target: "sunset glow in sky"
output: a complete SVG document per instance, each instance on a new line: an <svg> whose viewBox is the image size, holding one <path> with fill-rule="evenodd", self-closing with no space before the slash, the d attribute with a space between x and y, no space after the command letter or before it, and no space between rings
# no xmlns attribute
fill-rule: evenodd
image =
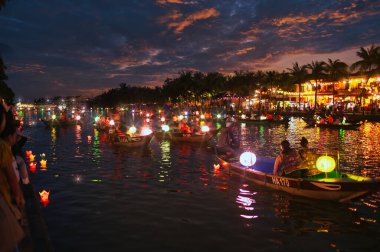
<svg viewBox="0 0 380 252"><path fill-rule="evenodd" d="M355 53L361 46L366 47L380 42L379 24L380 20L380 0L356 0L350 1L334 0L153 0L9 0L0 12L0 53L7 67L6 72L9 78L7 83L15 92L17 96L26 99L38 97L64 95L77 95L92 96L110 88L118 87L123 81L129 85L144 86L161 86L166 78L176 77L179 71L188 70L207 72L217 71L226 74L231 73L236 70L287 70L295 61L305 65L313 60L339 59L349 64L357 60Z"/></svg>

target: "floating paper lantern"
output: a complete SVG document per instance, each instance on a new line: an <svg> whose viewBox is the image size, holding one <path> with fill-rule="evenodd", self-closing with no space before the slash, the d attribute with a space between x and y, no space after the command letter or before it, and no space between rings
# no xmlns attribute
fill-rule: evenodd
<svg viewBox="0 0 380 252"><path fill-rule="evenodd" d="M40 160L40 164L41 168L46 168L47 160Z"/></svg>
<svg viewBox="0 0 380 252"><path fill-rule="evenodd" d="M250 152L245 152L240 155L240 163L244 166L248 167L253 166L256 162L256 155L254 153Z"/></svg>
<svg viewBox="0 0 380 252"><path fill-rule="evenodd" d="M29 159L30 162L33 162L35 160L35 156L37 155L30 154Z"/></svg>
<svg viewBox="0 0 380 252"><path fill-rule="evenodd" d="M33 151L29 150L27 151L26 152L26 157L29 158L31 157L29 156L33 153L31 152Z"/></svg>
<svg viewBox="0 0 380 252"><path fill-rule="evenodd" d="M54 113L51 118L54 120L56 119L56 115Z"/></svg>
<svg viewBox="0 0 380 252"><path fill-rule="evenodd" d="M181 121L184 117L185 116L181 115L177 118Z"/></svg>
<svg viewBox="0 0 380 252"><path fill-rule="evenodd" d="M35 173L36 171L36 163L33 162L29 164L29 168L32 173Z"/></svg>
<svg viewBox="0 0 380 252"><path fill-rule="evenodd" d="M202 114L200 117L202 120L205 119L205 115Z"/></svg>
<svg viewBox="0 0 380 252"><path fill-rule="evenodd" d="M92 138L91 136L87 136L88 141L91 142Z"/></svg>
<svg viewBox="0 0 380 252"><path fill-rule="evenodd" d="M165 117L161 117L161 122L165 122Z"/></svg>
<svg viewBox="0 0 380 252"><path fill-rule="evenodd" d="M95 117L95 122L98 122L100 119L100 117L98 116Z"/></svg>
<svg viewBox="0 0 380 252"><path fill-rule="evenodd" d="M147 118L146 121L148 124L150 122L150 118Z"/></svg>
<svg viewBox="0 0 380 252"><path fill-rule="evenodd" d="M51 193L46 191L46 190L42 190L44 191L39 192L40 198L40 202L43 203L44 207L45 206L49 203L49 195Z"/></svg>
<svg viewBox="0 0 380 252"><path fill-rule="evenodd" d="M78 115L74 118L78 121L82 118L80 117L82 116Z"/></svg>
<svg viewBox="0 0 380 252"><path fill-rule="evenodd" d="M335 168L336 164L335 159L329 156L322 156L318 158L316 162L316 166L319 171L327 173L333 171Z"/></svg>
<svg viewBox="0 0 380 252"><path fill-rule="evenodd" d="M144 127L143 129L142 127L141 134L143 136L144 136L152 134L152 130L150 128Z"/></svg>
<svg viewBox="0 0 380 252"><path fill-rule="evenodd" d="M168 125L162 125L161 127L164 132L168 132L170 129Z"/></svg>
<svg viewBox="0 0 380 252"><path fill-rule="evenodd" d="M209 132L209 130L210 130L208 126L204 125L206 126L202 126L201 131L204 132Z"/></svg>
<svg viewBox="0 0 380 252"><path fill-rule="evenodd" d="M115 121L114 120L110 120L109 123L110 126L114 126L115 125Z"/></svg>
<svg viewBox="0 0 380 252"><path fill-rule="evenodd" d="M214 164L214 169L218 170L219 168L220 170L220 164Z"/></svg>
<svg viewBox="0 0 380 252"><path fill-rule="evenodd" d="M241 117L242 119L246 119L246 115L244 114L242 114Z"/></svg>
<svg viewBox="0 0 380 252"><path fill-rule="evenodd" d="M42 159L46 159L46 155L47 154L43 153L41 154L40 155L41 160Z"/></svg>
<svg viewBox="0 0 380 252"><path fill-rule="evenodd" d="M221 117L221 115L219 114L217 114L217 118L220 119Z"/></svg>

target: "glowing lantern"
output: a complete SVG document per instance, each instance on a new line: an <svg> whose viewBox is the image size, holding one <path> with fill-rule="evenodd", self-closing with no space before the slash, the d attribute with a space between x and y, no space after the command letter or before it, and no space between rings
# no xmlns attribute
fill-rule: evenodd
<svg viewBox="0 0 380 252"><path fill-rule="evenodd" d="M319 171L327 173L333 171L335 168L336 164L335 159L329 156L322 156L318 158L316 162L316 166Z"/></svg>
<svg viewBox="0 0 380 252"><path fill-rule="evenodd" d="M256 162L256 155L254 153L250 152L245 152L240 155L240 163L244 166L248 167L253 166Z"/></svg>
<svg viewBox="0 0 380 252"><path fill-rule="evenodd" d="M180 120L182 120L184 117L185 116L181 115L177 118Z"/></svg>
<svg viewBox="0 0 380 252"><path fill-rule="evenodd" d="M214 169L220 169L220 164L214 164Z"/></svg>
<svg viewBox="0 0 380 252"><path fill-rule="evenodd" d="M209 132L209 130L210 130L208 126L204 125L206 126L202 126L201 131L204 132Z"/></svg>
<svg viewBox="0 0 380 252"><path fill-rule="evenodd" d="M80 115L77 115L75 119L78 121L82 118L81 117Z"/></svg>
<svg viewBox="0 0 380 252"><path fill-rule="evenodd" d="M241 117L242 119L246 119L246 115L244 114L242 114Z"/></svg>
<svg viewBox="0 0 380 252"><path fill-rule="evenodd" d="M46 191L46 190L42 190L44 191L39 192L40 198L40 202L43 203L44 207L45 206L49 203L49 195L51 193Z"/></svg>
<svg viewBox="0 0 380 252"><path fill-rule="evenodd" d="M42 159L46 159L46 155L47 154L43 153L41 154L40 155L41 160Z"/></svg>
<svg viewBox="0 0 380 252"><path fill-rule="evenodd" d="M135 134L137 130L136 127L133 126L129 128L128 133L133 134Z"/></svg>
<svg viewBox="0 0 380 252"><path fill-rule="evenodd" d="M260 116L260 120L266 120L268 118L265 116Z"/></svg>
<svg viewBox="0 0 380 252"><path fill-rule="evenodd" d="M143 129L142 127L141 134L143 136L144 136L152 134L152 130L149 128L144 127Z"/></svg>
<svg viewBox="0 0 380 252"><path fill-rule="evenodd" d="M56 115L54 113L51 118L54 120L56 119Z"/></svg>
<svg viewBox="0 0 380 252"><path fill-rule="evenodd" d="M162 125L161 127L164 132L168 132L170 129L168 125Z"/></svg>
<svg viewBox="0 0 380 252"><path fill-rule="evenodd" d="M91 142L92 138L91 136L87 136L88 141Z"/></svg>
<svg viewBox="0 0 380 252"><path fill-rule="evenodd" d="M45 160L40 160L41 169L42 168L46 168L47 161Z"/></svg>
<svg viewBox="0 0 380 252"><path fill-rule="evenodd" d="M35 156L37 155L30 154L29 159L30 162L33 162L35 160Z"/></svg>
<svg viewBox="0 0 380 252"><path fill-rule="evenodd" d="M161 120L161 122L165 122L165 117L162 117Z"/></svg>
<svg viewBox="0 0 380 252"><path fill-rule="evenodd" d="M147 117L146 122L149 123L150 121L149 117L148 119Z"/></svg>
<svg viewBox="0 0 380 252"><path fill-rule="evenodd" d="M33 151L29 150L27 151L26 152L26 157L29 158L31 157L29 156L33 153L31 152Z"/></svg>
<svg viewBox="0 0 380 252"><path fill-rule="evenodd" d="M34 162L30 163L29 167L31 172L34 173L36 172L36 163L32 163Z"/></svg>
<svg viewBox="0 0 380 252"><path fill-rule="evenodd" d="M114 126L115 125L115 121L114 120L110 120L109 123L110 126Z"/></svg>
<svg viewBox="0 0 380 252"><path fill-rule="evenodd" d="M202 114L200 117L202 120L205 119L205 115Z"/></svg>
<svg viewBox="0 0 380 252"><path fill-rule="evenodd" d="M98 116L95 117L95 122L98 122L100 119L100 117Z"/></svg>
<svg viewBox="0 0 380 252"><path fill-rule="evenodd" d="M221 115L219 114L217 114L217 118L220 119L221 117Z"/></svg>

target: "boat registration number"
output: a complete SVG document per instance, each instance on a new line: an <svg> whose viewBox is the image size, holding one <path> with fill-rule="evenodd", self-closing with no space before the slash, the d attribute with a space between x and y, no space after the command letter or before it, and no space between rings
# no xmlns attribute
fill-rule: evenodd
<svg viewBox="0 0 380 252"><path fill-rule="evenodd" d="M290 186L289 181L288 179L280 177L272 177L272 182L273 184L283 186L288 187Z"/></svg>

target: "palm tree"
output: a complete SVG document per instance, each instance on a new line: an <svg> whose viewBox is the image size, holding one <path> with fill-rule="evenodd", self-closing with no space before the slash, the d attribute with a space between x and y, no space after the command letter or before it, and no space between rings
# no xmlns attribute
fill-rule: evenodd
<svg viewBox="0 0 380 252"><path fill-rule="evenodd" d="M269 86L270 91L269 100L269 104L271 104L272 100L272 90L274 86L278 81L279 77L280 74L276 71L266 71L265 74L265 83L268 87Z"/></svg>
<svg viewBox="0 0 380 252"><path fill-rule="evenodd" d="M301 107L301 87L302 83L306 80L307 76L307 68L305 65L301 66L299 66L298 62L294 62L292 68L287 68L287 69L290 73L291 78L292 76L292 81L293 83L298 85L299 97L299 110Z"/></svg>
<svg viewBox="0 0 380 252"><path fill-rule="evenodd" d="M341 78L348 75L348 65L338 59L334 60L334 61L329 58L328 61L328 62L325 67L326 72L328 76L328 79L333 83L332 85L333 89L332 91L333 93L332 100L334 106L335 100L334 102L335 88L335 83Z"/></svg>
<svg viewBox="0 0 380 252"><path fill-rule="evenodd" d="M357 53L356 51L356 55L362 59L354 63L350 67L352 71L358 69L358 71L366 76L366 81L365 85L367 85L369 80L379 69L379 55L380 47L373 45L372 44L370 48L365 48L361 47ZM364 114L363 105L363 98L365 91L365 89L362 85L361 89L360 104Z"/></svg>
<svg viewBox="0 0 380 252"><path fill-rule="evenodd" d="M315 89L315 96L314 111L316 110L317 102L318 85L318 81L324 79L325 75L324 70L325 72L325 67L326 63L322 61L312 61L312 63L307 65L307 68L311 71L310 75L311 79L315 80L316 84Z"/></svg>

